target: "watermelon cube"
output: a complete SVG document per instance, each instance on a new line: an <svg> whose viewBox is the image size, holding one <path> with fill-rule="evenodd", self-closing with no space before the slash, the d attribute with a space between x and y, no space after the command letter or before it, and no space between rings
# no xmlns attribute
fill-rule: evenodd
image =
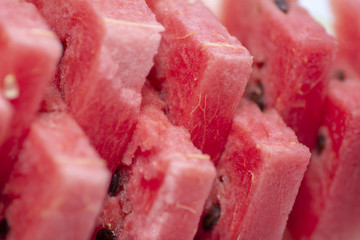
<svg viewBox="0 0 360 240"><path fill-rule="evenodd" d="M42 96L47 85L53 77L61 54L61 46L57 39L55 34L50 30L34 6L28 3L16 0L0 0L0 88L2 105L1 109L8 108L13 109L13 114L10 120L8 114L0 115L5 118L0 121L9 121L8 133L0 149L0 192L9 176L22 142L40 104Z"/></svg>
<svg viewBox="0 0 360 240"><path fill-rule="evenodd" d="M54 111L46 113L41 113L32 124L19 155L9 181L6 185L0 199L0 237L9 240L48 240L89 239L97 217L101 209L108 186L110 175L104 160L100 159L95 151L91 146L87 138L75 121L68 116L66 112L58 111Z"/></svg>
<svg viewBox="0 0 360 240"><path fill-rule="evenodd" d="M232 124L232 120L248 79L251 70L252 58L246 49L242 46L240 42L230 35L213 14L199 1L192 4L182 0L162 0L158 1L146 0L154 12L158 21L165 27L158 53L155 57L155 68L151 75L153 84L161 89L167 105L168 115L173 124L183 126L190 131L191 138L195 146L210 156L214 162L218 159L223 149Z"/></svg>
<svg viewBox="0 0 360 240"><path fill-rule="evenodd" d="M217 176L210 196L206 203L204 212L198 230L197 239L232 239L245 240L256 239L277 240L281 239L285 226L310 158L310 153L307 147L299 143L293 131L287 127L278 113L274 110L269 110L262 113L255 104L245 99L241 101L236 117L224 151L217 165Z"/></svg>
<svg viewBox="0 0 360 240"><path fill-rule="evenodd" d="M299 6L298 1L275 0L224 0L222 19L229 32L235 36L247 47L254 58L253 72L245 95L257 103L261 109L275 108L283 118L286 124L294 130L300 141L311 149L315 146L317 131L320 126L323 110L323 94L324 88L328 84L327 77L336 49L335 39L328 35L323 27L313 19L304 9Z"/></svg>
<svg viewBox="0 0 360 240"><path fill-rule="evenodd" d="M335 20L334 29L335 27L336 36L339 46L339 57L346 61L353 69L358 74L360 74L360 67L358 63L360 62L360 50L358 46L358 43L360 39L360 23L358 19L360 12L360 2L356 0L332 0L331 2Z"/></svg>
<svg viewBox="0 0 360 240"><path fill-rule="evenodd" d="M94 231L93 239L140 239L144 240L167 239L193 239L197 228L205 201L210 191L215 175L215 169L208 155L203 155L191 142L189 133L182 127L173 126L169 121L160 107L164 105L153 91L146 87L144 91L144 98L147 103L142 108L140 117L133 138L123 159L123 165L119 167L113 177L106 202L98 221L98 226Z"/></svg>
<svg viewBox="0 0 360 240"><path fill-rule="evenodd" d="M359 160L360 150L360 97L358 93L360 92L360 82L357 80L346 79L342 81L334 80L330 83L326 100L326 111L323 126L320 130L318 141L318 145L313 152L311 163L303 181L288 224L288 229L294 240L301 239L344 239L351 240L360 239L360 184L360 164Z"/></svg>
<svg viewBox="0 0 360 240"><path fill-rule="evenodd" d="M75 119L84 130L102 157L108 161L108 167L114 172L118 165L134 130L135 124L139 114L141 101L141 89L153 63L153 56L157 50L160 39L159 32L163 29L161 25L157 23L154 16L143 0L110 0L104 1L94 0L78 1L66 0L62 1L28 0L35 4L62 41L65 47L65 52L59 67L57 77L58 85L71 112Z"/></svg>

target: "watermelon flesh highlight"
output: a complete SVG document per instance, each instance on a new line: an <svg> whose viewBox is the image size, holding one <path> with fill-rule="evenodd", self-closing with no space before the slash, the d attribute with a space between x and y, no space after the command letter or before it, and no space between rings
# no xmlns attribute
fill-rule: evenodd
<svg viewBox="0 0 360 240"><path fill-rule="evenodd" d="M54 239L58 240L73 239L89 239L95 223L96 218L100 212L110 177L105 161L101 159L90 144L87 138L75 121L64 111L57 110L53 111L40 113L36 120L32 123L29 133L19 154L19 159L14 168L9 181L6 185L1 197L6 219L8 223L10 230L6 238L8 240L17 239L28 240ZM56 105L61 102L60 95L51 89L49 90L53 99L59 97L57 101L52 103L46 100L48 105Z"/></svg>
<svg viewBox="0 0 360 240"><path fill-rule="evenodd" d="M315 146L317 131L320 126L323 109L323 92L328 83L327 76L334 58L336 47L335 39L326 34L325 30L303 9L298 5L297 1L249 0L225 0L223 6L222 19L229 32L239 39L254 57L254 64L246 95L253 98L264 108L275 108L283 118L286 124L294 130L300 141L311 149Z"/></svg>
<svg viewBox="0 0 360 240"><path fill-rule="evenodd" d="M203 152L210 155L214 162L218 159L223 149L232 124L232 120L248 79L251 69L252 59L247 50L235 38L230 36L226 29L222 26L213 14L200 1L190 5L187 1L172 1L164 0L156 1L148 0L147 2L154 12L158 21L165 27L158 53L155 57L155 67L152 72L152 84L161 89L168 108L168 117L173 124L183 126L189 130L193 144Z"/></svg>
<svg viewBox="0 0 360 240"><path fill-rule="evenodd" d="M358 92L360 91L360 83L357 79L353 80L347 78L344 82L334 80L330 83L326 100L326 112L322 129L320 133L323 137L322 146L314 150L311 164L302 184L288 224L289 231L294 239L301 239L305 238L316 239L359 239L360 235L360 205L359 201L360 195L360 164L358 159L360 146L360 100Z"/></svg>
<svg viewBox="0 0 360 240"><path fill-rule="evenodd" d="M42 96L47 85L53 77L61 54L61 47L55 35L48 27L33 5L15 0L4 0L0 2L0 33L1 37L0 42L0 88L3 107L12 109L13 115L9 120L9 113L1 116L5 116L4 121L9 121L8 133L0 149L0 192L6 182L15 163L17 154L26 135L26 132L31 123L40 104Z"/></svg>
<svg viewBox="0 0 360 240"><path fill-rule="evenodd" d="M0 117L1 115L0 122L0 147L3 142L7 137L9 133L9 128L13 114L13 109L9 102L1 95L0 96Z"/></svg>
<svg viewBox="0 0 360 240"><path fill-rule="evenodd" d="M296 197L302 179L310 158L310 153L307 147L299 143L293 131L288 128L275 110L270 110L262 113L254 103L245 99L241 101L224 151L217 165L217 176L212 191L208 200L198 229L197 239L269 239L280 239L284 231L288 217Z"/></svg>
<svg viewBox="0 0 360 240"><path fill-rule="evenodd" d="M189 134L184 128L172 126L161 108L165 106L154 91L147 86L144 90L144 104L133 138L123 159L123 165L118 167L119 177L119 191L113 196L109 195L98 221L98 226L94 231L93 239L100 239L100 232L107 228L117 239L193 239L205 201L210 191L215 175L215 169L208 156L203 154L192 145Z"/></svg>
<svg viewBox="0 0 360 240"><path fill-rule="evenodd" d="M358 48L358 44L360 37L360 24L358 20L359 15L360 11L360 2L356 0L330 0L335 20L334 28L339 46L338 58L341 58L349 64L357 74L360 74L360 68L358 63L360 62L360 51Z"/></svg>
<svg viewBox="0 0 360 240"><path fill-rule="evenodd" d="M128 1L124 0L118 0L100 1L96 0L78 1L60 1L28 0L35 4L62 41L66 47L57 75L58 85L73 116L89 137L101 156L108 161L108 167L114 172L119 163L133 132L140 111L141 97L141 89L153 63L153 56L157 50L160 39L159 32L163 30L162 26L157 23L154 16L143 0Z"/></svg>

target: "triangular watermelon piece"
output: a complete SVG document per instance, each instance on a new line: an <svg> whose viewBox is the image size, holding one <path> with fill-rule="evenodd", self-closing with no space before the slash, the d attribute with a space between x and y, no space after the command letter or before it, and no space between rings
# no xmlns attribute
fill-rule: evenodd
<svg viewBox="0 0 360 240"><path fill-rule="evenodd" d="M65 53L59 66L58 79L59 87L75 119L84 130L102 157L108 161L109 168L114 172L119 163L133 132L140 109L141 99L141 89L153 63L153 56L157 50L160 39L159 32L163 29L161 25L157 23L154 16L143 0L112 0L102 1L94 0L78 1L66 0L62 1L28 0L35 4L51 26L56 32L65 46Z"/></svg>
<svg viewBox="0 0 360 240"><path fill-rule="evenodd" d="M154 91L145 86L144 93L145 106L142 107L141 114L132 140L123 160L124 166L120 166L113 178L109 191L109 195L102 213L98 221L98 226L94 231L93 239L141 239L145 240L156 239L192 239L195 234L205 201L208 195L215 176L215 169L208 155L204 155L192 145L189 134L184 128L172 126L160 107L165 106Z"/></svg>
<svg viewBox="0 0 360 240"><path fill-rule="evenodd" d="M16 160L16 157L27 130L34 118L47 84L51 81L55 72L61 53L61 47L54 33L50 31L45 22L37 11L35 7L28 3L16 0L1 0L0 5L0 93L2 100L8 102L2 104L2 106L9 105L5 108L13 108L13 114L8 127L8 134L3 144L0 148L0 191L7 179ZM4 121L9 121L5 116ZM4 113L1 117L8 115Z"/></svg>
<svg viewBox="0 0 360 240"><path fill-rule="evenodd" d="M165 27L158 53L155 58L155 67L151 76L154 84L161 88L167 105L168 116L173 124L183 126L190 131L191 138L195 146L210 156L214 162L218 159L223 149L232 124L232 120L248 79L251 69L252 59L247 50L235 38L230 36L226 29L222 26L215 16L199 1L192 4L187 1L179 0L146 0L154 12L158 21Z"/></svg>
<svg viewBox="0 0 360 240"><path fill-rule="evenodd" d="M310 153L307 147L299 143L293 131L287 127L278 113L274 110L269 110L262 114L255 104L245 99L241 101L236 117L224 151L217 165L217 176L211 193L206 205L198 230L197 239L235 239L242 240L257 239L276 240L281 239L290 212L294 203L302 179L310 158Z"/></svg>
<svg viewBox="0 0 360 240"><path fill-rule="evenodd" d="M32 124L18 157L19 159L14 168L9 181L6 185L0 199L0 222L2 223L1 232L7 240L42 240L89 239L95 223L96 218L100 212L110 177L104 160L100 159L95 151L90 145L88 139L73 119L72 120L66 112L56 110L40 113L37 118ZM50 103L47 99L47 105L54 106L61 102L60 95L52 91L52 99L58 97L57 102ZM8 230L4 233L2 229L6 223Z"/></svg>
<svg viewBox="0 0 360 240"><path fill-rule="evenodd" d="M318 23L299 5L298 1L288 0L224 0L222 19L229 32L238 38L249 50L254 57L254 69L247 90L246 95L258 104L261 109L275 108L283 118L286 124L294 130L300 141L311 149L315 146L317 131L320 126L323 113L323 92L328 83L327 76L334 58L336 49L335 39L327 34L324 28Z"/></svg>
<svg viewBox="0 0 360 240"><path fill-rule="evenodd" d="M320 130L317 147L313 152L312 160L303 182L288 224L289 231L294 240L301 239L343 239L354 240L360 238L360 204L359 200L360 196L360 164L359 160L360 150L360 83L358 79L344 79L342 80L333 80L329 86L326 101L326 113L324 119L324 125Z"/></svg>

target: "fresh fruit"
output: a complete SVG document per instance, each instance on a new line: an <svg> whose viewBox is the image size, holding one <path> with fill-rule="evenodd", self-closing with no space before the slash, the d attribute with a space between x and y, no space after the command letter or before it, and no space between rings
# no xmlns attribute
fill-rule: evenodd
<svg viewBox="0 0 360 240"><path fill-rule="evenodd" d="M190 131L191 138L195 146L205 153L210 155L213 161L217 160L223 150L232 124L232 120L248 79L251 69L252 59L247 50L235 38L230 36L226 29L222 26L213 14L199 1L192 4L182 0L161 0L157 1L147 0L150 6L154 12L158 21L165 27L158 53L155 57L155 66L152 77L152 83L162 89L162 93L166 101L169 119L173 124L183 126Z"/></svg>
<svg viewBox="0 0 360 240"><path fill-rule="evenodd" d="M208 156L203 154L191 144L189 133L183 127L176 127L171 124L160 107L164 105L155 92L148 87L144 87L144 98L146 102L142 108L140 117L132 140L123 160L124 165L119 167L113 177L106 202L92 239L100 240L105 235L114 237L108 239L141 239L145 240L156 239L193 239L195 234L205 201L208 195L215 176L215 169Z"/></svg>
<svg viewBox="0 0 360 240"><path fill-rule="evenodd" d="M286 124L294 130L300 142L312 149L316 141L317 131L320 126L323 112L323 91L328 83L326 78L333 60L336 48L335 40L326 33L324 28L314 20L310 16L304 9L300 7L297 1L277 0L224 0L224 6L222 16L224 24L228 29L230 33L237 37L249 50L254 57L254 69L248 87L246 95L258 104L261 109L274 108L279 112Z"/></svg>
<svg viewBox="0 0 360 240"><path fill-rule="evenodd" d="M33 5L15 0L0 0L0 86L1 110L7 112L2 112L0 123L8 122L5 135L0 131L3 143L0 147L0 191L1 191L11 172L23 140L39 106L46 87L53 77L61 54L61 47L54 33L52 33ZM9 116L10 112L12 110L12 117Z"/></svg>
<svg viewBox="0 0 360 240"><path fill-rule="evenodd" d="M360 92L360 83L358 80L345 79L341 80L333 80L329 87L326 102L326 112L323 124L319 134L317 148L314 149L311 162L302 184L288 224L289 231L294 240L301 239L345 239L352 240L359 239L360 233L360 204L359 200L360 194L360 163L358 157L360 153L360 97L358 93Z"/></svg>
<svg viewBox="0 0 360 240"><path fill-rule="evenodd" d="M262 113L255 104L243 99L238 110L224 151L217 166L217 177L200 222L197 235L198 239L236 239L241 240L260 239L275 240L281 238L286 225L287 219L294 202L302 179L310 158L310 153L306 146L299 143L293 131L288 128L275 110L270 110Z"/></svg>
<svg viewBox="0 0 360 240"><path fill-rule="evenodd" d="M345 61L360 75L360 68L358 63L360 62L360 50L358 46L358 43L360 39L360 24L358 20L359 15L360 11L360 2L356 0L331 0L331 2L335 20L334 26L339 47L339 58L341 58Z"/></svg>
<svg viewBox="0 0 360 240"><path fill-rule="evenodd" d="M40 113L31 126L18 157L19 158L1 196L0 221L6 222L8 228L6 239L11 240L46 240L89 239L97 217L102 207L102 203L107 189L110 176L105 163L90 145L87 138L74 120L70 118L66 112L53 110L49 112ZM55 102L47 105L58 105Z"/></svg>
<svg viewBox="0 0 360 240"><path fill-rule="evenodd" d="M161 25L157 23L154 16L143 0L114 0L100 1L94 0L78 1L66 0L62 1L28 0L36 5L51 27L55 30L65 47L64 55L59 66L57 79L58 85L73 116L88 136L102 157L106 159L112 172L116 169L131 137L139 114L141 101L141 89L153 63L153 57L157 50L160 39L159 32L163 29Z"/></svg>

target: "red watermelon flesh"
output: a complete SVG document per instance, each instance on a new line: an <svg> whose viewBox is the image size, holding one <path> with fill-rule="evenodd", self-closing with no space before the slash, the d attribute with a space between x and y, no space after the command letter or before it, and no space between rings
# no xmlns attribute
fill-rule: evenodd
<svg viewBox="0 0 360 240"><path fill-rule="evenodd" d="M342 58L360 75L360 68L358 63L360 62L360 51L358 45L360 38L360 24L359 20L360 8L360 2L356 0L332 0L331 2L335 20L334 29L335 27L336 37L339 44L339 51L338 55Z"/></svg>
<svg viewBox="0 0 360 240"><path fill-rule="evenodd" d="M163 34L158 53L155 57L155 67L152 77L154 77L153 84L161 88L168 108L168 116L173 124L183 126L190 131L191 138L195 146L210 156L214 160L218 159L224 147L238 103L242 95L251 70L252 59L247 50L235 38L230 36L226 29L222 26L213 14L199 1L193 4L180 0L173 1L165 0L156 1L148 0L147 2L155 13L157 19L166 29Z"/></svg>
<svg viewBox="0 0 360 240"><path fill-rule="evenodd" d="M108 187L110 175L103 160L99 158L95 150L91 147L87 138L79 127L65 112L57 111L46 113L41 113L31 126L29 133L19 154L19 159L5 188L1 197L5 211L5 218L10 230L7 235L6 240L34 240L51 239L56 240L79 239L89 239L97 217L102 207L103 200Z"/></svg>
<svg viewBox="0 0 360 240"><path fill-rule="evenodd" d="M21 143L31 122L35 117L35 113L39 107L41 99L47 85L53 77L58 62L61 54L61 47L57 39L55 34L51 32L38 12L35 7L30 4L14 0L1 0L0 6L0 89L4 104L13 109L13 115L10 121L8 129L9 134L0 149L0 191L8 177L15 162L17 153L21 147Z"/></svg>
<svg viewBox="0 0 360 240"><path fill-rule="evenodd" d="M160 39L160 32L163 28L156 21L154 16L143 0L135 0L131 1L119 0L100 1L96 0L76 1L67 0L62 1L29 0L35 4L56 32L65 45L66 49L58 71L58 83L66 102L69 106L73 116L89 137L101 156L107 160L109 168L114 172L131 137L140 110L141 96L141 89L147 75L153 63L153 56L157 50Z"/></svg>
<svg viewBox="0 0 360 240"><path fill-rule="evenodd" d="M299 143L293 131L288 128L275 110L269 110L262 113L255 104L243 99L241 103L236 116L224 151L217 165L217 176L210 196L207 201L197 235L198 239L235 239L242 240L257 239L276 240L281 239L291 209L295 200L302 179L310 158L310 153L306 146Z"/></svg>
<svg viewBox="0 0 360 240"><path fill-rule="evenodd" d="M181 127L175 127L168 120L164 113L159 107L161 106L159 98L152 90L144 89L144 99L149 103L142 107L141 115L136 128L135 133L123 160L124 166L118 166L118 185L106 201L103 211L98 221L98 226L95 230L93 238L99 240L107 233L118 239L140 239L144 240L153 239L190 239L194 237L203 207L215 176L215 170L208 156L203 154L192 145L189 133Z"/></svg>
<svg viewBox="0 0 360 240"><path fill-rule="evenodd" d="M360 204L359 200L360 196L360 165L358 157L360 153L360 98L358 93L360 92L360 84L358 80L353 80L347 79L342 82L334 79L330 84L326 100L326 112L324 120L324 127L320 130L319 145L314 151L309 169L305 176L291 216L288 225L289 230L294 239L301 239L305 238L316 239L347 239L351 240L360 238Z"/></svg>
<svg viewBox="0 0 360 240"><path fill-rule="evenodd" d="M9 133L9 126L10 126L13 113L13 109L12 107L6 99L1 95L0 96L0 140L0 147L3 142L7 137Z"/></svg>
<svg viewBox="0 0 360 240"><path fill-rule="evenodd" d="M300 141L310 148L315 146L317 131L320 126L323 106L323 91L328 83L327 78L336 48L335 40L326 33L322 26L312 19L310 15L298 5L297 1L275 0L224 0L223 21L229 32L239 39L254 57L253 71L246 95L258 103L261 108L275 108L283 118L286 124L294 130Z"/></svg>

